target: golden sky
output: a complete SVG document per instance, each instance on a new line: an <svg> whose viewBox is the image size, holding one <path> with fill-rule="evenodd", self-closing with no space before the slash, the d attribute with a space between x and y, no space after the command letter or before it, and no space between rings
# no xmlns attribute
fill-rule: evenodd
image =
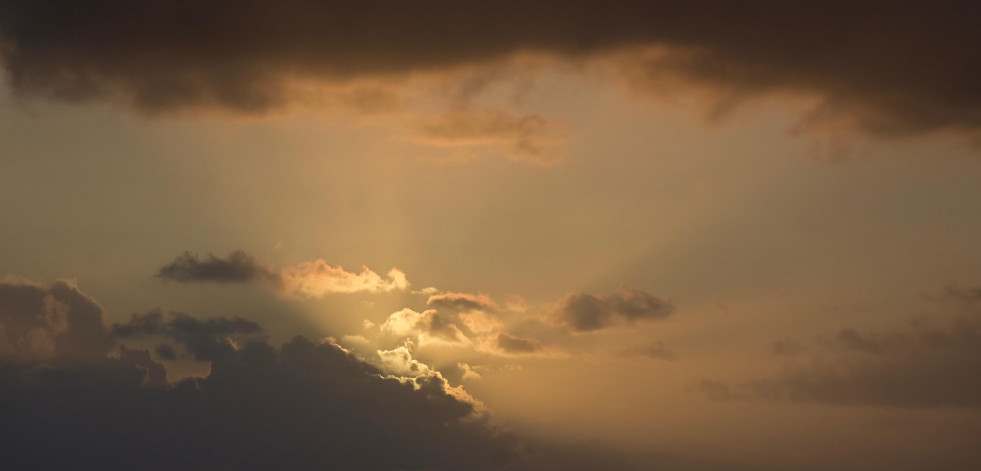
<svg viewBox="0 0 981 471"><path fill-rule="evenodd" d="M0 286L0 413L13 418L0 427L0 442L22 451L0 461L11 469L119 469L424 469L973 470L981 466L976 440L981 430L981 153L980 9L970 2L554 2L311 2L0 2Z"/></svg>

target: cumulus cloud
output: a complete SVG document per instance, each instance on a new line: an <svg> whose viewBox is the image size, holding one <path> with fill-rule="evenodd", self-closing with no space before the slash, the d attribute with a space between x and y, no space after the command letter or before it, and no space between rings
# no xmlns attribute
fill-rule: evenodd
<svg viewBox="0 0 981 471"><path fill-rule="evenodd" d="M260 325L244 319L211 318L199 319L180 314L163 315L157 311L132 316L131 321L106 328L99 305L70 282L57 282L49 286L18 280L0 282L0 310L5 348L28 346L36 328L50 331L54 357L31 350L13 357L6 349L0 357L0 442L4 443L3 467L13 469L96 469L203 470L220 468L250 470L281 468L304 470L331 468L385 471L395 469L551 470L566 469L564 451L546 451L489 424L484 406L459 386L452 386L441 373L413 359L408 345L378 353L380 367L360 360L330 340L317 342L298 336L276 348L261 337ZM148 351L122 346L112 350L111 336L125 342L135 337L163 337L191 349L232 336L238 344L220 354L201 357L211 363L209 375L168 382L166 368ZM162 358L175 353L161 347L155 351Z"/></svg>
<svg viewBox="0 0 981 471"><path fill-rule="evenodd" d="M0 280L0 359L10 359L19 361L44 360L85 360L102 357L114 344L110 335L104 326L105 311L95 300L83 293L73 281L60 280L49 286L18 279L9 278Z"/></svg>
<svg viewBox="0 0 981 471"><path fill-rule="evenodd" d="M223 259L210 254L203 260L196 255L186 252L178 256L171 262L161 267L156 276L162 279L186 283L197 282L213 282L224 283L262 281L277 281L279 276L275 271L259 264L250 255L239 249Z"/></svg>
<svg viewBox="0 0 981 471"><path fill-rule="evenodd" d="M921 318L912 322L906 330L891 332L864 332L848 327L831 336L820 338L818 342L826 350L808 361L789 364L782 372L769 378L733 383L710 381L703 383L701 389L716 399L757 399L844 404L860 404L908 407L981 407L981 380L975 372L981 371L981 312L963 312L949 319L937 318Z"/></svg>
<svg viewBox="0 0 981 471"><path fill-rule="evenodd" d="M673 307L669 301L659 298L649 293L624 286L614 293L602 295L595 295L583 292L571 294L561 301L553 314L557 322L578 333L597 331L624 324L630 325L638 321L662 319L671 314Z"/></svg>
<svg viewBox="0 0 981 471"><path fill-rule="evenodd" d="M399 336L415 336L421 345L432 343L459 344L468 344L469 340L452 321L443 316L435 310L427 310L419 313L407 307L390 315L380 327L381 332Z"/></svg>
<svg viewBox="0 0 981 471"><path fill-rule="evenodd" d="M680 74L682 83L699 82L717 87L736 101L766 92L786 90L816 94L824 101L814 115L845 112L870 132L893 135L922 133L945 128L976 129L981 122L981 95L977 91L981 70L974 45L981 41L977 25L981 14L970 1L866 1L859 6L849 1L795 2L760 0L745 2L610 1L470 2L390 2L326 3L301 0L244 3L175 1L158 5L123 1L81 2L64 0L51 2L0 2L0 59L11 91L21 96L43 96L66 100L122 99L147 112L206 106L256 113L279 107L293 99L290 83L297 80L338 82L366 76L400 75L422 70L444 70L530 52L575 60L623 49L656 46L676 52L654 60L631 60L633 80L649 83L666 73Z"/></svg>

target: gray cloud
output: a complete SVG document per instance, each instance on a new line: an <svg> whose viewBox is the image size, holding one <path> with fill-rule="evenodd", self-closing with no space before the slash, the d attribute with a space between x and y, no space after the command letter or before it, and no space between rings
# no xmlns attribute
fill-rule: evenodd
<svg viewBox="0 0 981 471"><path fill-rule="evenodd" d="M427 305L434 307L440 307L447 308L459 311L471 311L475 310L488 311L493 311L497 309L496 304L489 296L482 294L477 294L449 292L444 292L430 295L427 301Z"/></svg>
<svg viewBox="0 0 981 471"><path fill-rule="evenodd" d="M908 329L896 332L861 332L855 329L843 329L834 336L818 340L826 349L824 353L804 363L789 364L781 373L769 378L733 384L709 381L702 384L701 389L715 399L757 399L844 404L883 405L905 407L981 407L981 378L975 373L981 370L981 312L964 312L950 319L921 318L913 321Z"/></svg>
<svg viewBox="0 0 981 471"><path fill-rule="evenodd" d="M509 354L528 354L537 352L542 350L542 345L535 340L517 337L507 333L501 332L494 337L496 346L502 351Z"/></svg>
<svg viewBox="0 0 981 471"><path fill-rule="evenodd" d="M149 113L204 105L244 112L262 112L290 101L287 83L291 78L341 80L357 77L434 70L499 59L525 50L577 59L620 48L656 45L678 51L654 60L631 60L632 80L643 83L656 82L665 71L681 75L684 81L710 84L729 94L729 103L770 91L803 91L823 97L815 117L844 111L868 131L888 135L923 133L945 128L976 130L981 121L981 65L975 45L981 42L981 14L972 1L851 1L795 2L768 0L732 2L550 0L535 2L381 1L348 3L293 0L274 2L197 2L181 0L157 4L116 0L93 2L60 0L44 2L8 1L0 3L0 55L10 89L19 96L44 96L73 101L120 98Z"/></svg>
<svg viewBox="0 0 981 471"><path fill-rule="evenodd" d="M87 360L101 357L113 346L113 342L103 323L105 315L103 308L93 299L80 291L73 281L58 281L49 286L15 279L0 280L0 359L4 358L22 361L43 359L50 360Z"/></svg>
<svg viewBox="0 0 981 471"><path fill-rule="evenodd" d="M157 277L166 280L170 280L185 283L197 282L242 283L256 281L274 281L279 280L279 274L255 261L255 259L242 250L238 250L223 259L210 254L203 260L196 255L186 252L178 256L171 262L163 266L158 270Z"/></svg>
<svg viewBox="0 0 981 471"><path fill-rule="evenodd" d="M237 340L244 342L255 338L264 332L260 324L238 317L230 319L221 317L200 320L182 313L172 313L166 317L158 309L144 314L132 314L130 322L123 324L114 324L111 331L113 336L120 339L141 336L158 336L172 338L180 344L199 361L213 361L235 355L236 349L232 342ZM177 356L171 346L169 351L165 347L161 358Z"/></svg>
<svg viewBox="0 0 981 471"><path fill-rule="evenodd" d="M673 310L671 303L646 292L623 286L618 291L604 295L594 295L584 292L571 294L560 302L555 314L558 321L574 332L587 332L600 330L621 324L632 324L638 321L661 319L667 317Z"/></svg>

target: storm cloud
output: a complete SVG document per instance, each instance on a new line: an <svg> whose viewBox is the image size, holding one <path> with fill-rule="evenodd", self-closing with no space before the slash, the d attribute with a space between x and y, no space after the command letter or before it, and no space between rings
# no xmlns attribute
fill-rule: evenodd
<svg viewBox="0 0 981 471"><path fill-rule="evenodd" d="M981 41L981 12L972 1L843 1L807 2L759 0L745 2L661 0L494 2L425 1L318 2L305 0L200 3L186 0L152 4L119 0L30 2L0 1L0 56L10 89L19 96L42 96L71 101L125 99L146 113L205 106L255 114L290 102L290 80L344 81L362 77L433 71L503 59L518 53L537 53L576 61L619 50L656 47L670 52L651 60L634 56L623 65L635 83L658 83L665 73L719 88L731 102L773 91L790 91L818 95L822 102L811 118L844 113L869 132L886 135L917 134L948 128L976 130L981 123L981 63L976 45Z"/></svg>

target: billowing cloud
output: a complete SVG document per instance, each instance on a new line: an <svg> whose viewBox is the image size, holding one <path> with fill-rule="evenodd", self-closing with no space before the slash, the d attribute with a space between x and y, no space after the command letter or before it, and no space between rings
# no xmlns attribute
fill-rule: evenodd
<svg viewBox="0 0 981 471"><path fill-rule="evenodd" d="M383 277L366 267L362 267L361 272L357 273L345 271L341 266L332 266L321 260L315 260L284 269L281 273L283 292L293 295L318 298L331 293L386 292L406 290L409 286L405 273L400 270L393 268Z"/></svg>
<svg viewBox="0 0 981 471"><path fill-rule="evenodd" d="M279 269L275 269L261 264L241 249L223 259L210 254L203 260L197 256L186 252L158 270L158 278L188 283L199 282L238 283L261 282L284 295L316 298L335 293L376 293L407 290L410 285L404 272L393 267L384 277L364 266L360 272L350 272L339 266L332 266L322 259L315 260Z"/></svg>
<svg viewBox="0 0 981 471"><path fill-rule="evenodd" d="M206 106L258 113L291 101L291 81L341 81L361 77L445 69L496 60L525 51L579 60L614 50L655 46L674 52L654 60L632 60L634 81L655 82L666 73L680 74L683 82L701 82L717 87L736 101L772 90L813 93L824 100L814 116L846 112L869 131L885 134L921 133L943 128L976 128L981 122L981 95L977 91L981 70L974 45L981 42L981 14L972 2L897 2L877 0L857 4L848 1L800 2L761 0L746 2L611 1L471 2L388 2L328 3L305 1L200 4L184 0L151 5L124 1L82 2L64 0L51 2L3 2L0 6L0 56L10 88L18 95L53 97L66 100L123 99L148 112Z"/></svg>
<svg viewBox="0 0 981 471"><path fill-rule="evenodd" d="M673 351L665 346L664 341L658 341L650 345L645 346L628 348L620 351L617 355L624 358L631 358L642 357L672 361L677 360L677 354Z"/></svg>
<svg viewBox="0 0 981 471"><path fill-rule="evenodd" d="M279 276L275 271L256 262L254 258L239 249L223 259L209 253L204 260L187 251L159 269L156 276L162 279L186 283L197 282L208 282L229 283L238 282L269 281L276 282Z"/></svg>
<svg viewBox="0 0 981 471"><path fill-rule="evenodd" d="M380 327L381 332L399 336L412 336L417 338L422 346L428 343L439 342L449 344L468 344L469 340L452 321L434 310L427 310L419 313L407 307L390 315Z"/></svg>
<svg viewBox="0 0 981 471"><path fill-rule="evenodd" d="M662 319L671 314L673 307L670 302L643 291L624 286L615 292L603 295L595 295L583 292L571 294L561 301L553 314L557 321L574 332L587 332L596 331L623 324L632 324L638 321Z"/></svg>
<svg viewBox="0 0 981 471"><path fill-rule="evenodd" d="M75 282L62 280L48 286L23 280L10 278L0 280L0 359L23 361L52 360L84 360L102 357L114 344L104 325L105 314L103 308L93 299L79 290Z"/></svg>
<svg viewBox="0 0 981 471"><path fill-rule="evenodd" d="M276 348L260 337L261 326L245 319L195 318L181 314L165 316L155 311L133 316L129 322L115 325L110 332L122 342L137 336L161 337L193 349L200 339L236 338L235 345L220 355L207 355L211 367L207 376L168 381L166 368L150 352L121 345L113 351L101 308L71 282L57 282L49 286L23 281L0 282L0 309L5 347L29 345L33 329L51 330L55 356L0 354L0 441L6 445L0 461L8 469L76 469L80 466L99 469L194 470L226 469L258 470L284 467L301 471L329 468L386 471L396 469L541 470L592 469L573 466L565 448L545 448L490 425L485 407L459 386L454 386L438 371L412 358L409 345L378 353L377 366L359 359L330 340L314 341L298 336ZM175 353L157 348L158 359ZM60 303L55 314L51 303Z"/></svg>

